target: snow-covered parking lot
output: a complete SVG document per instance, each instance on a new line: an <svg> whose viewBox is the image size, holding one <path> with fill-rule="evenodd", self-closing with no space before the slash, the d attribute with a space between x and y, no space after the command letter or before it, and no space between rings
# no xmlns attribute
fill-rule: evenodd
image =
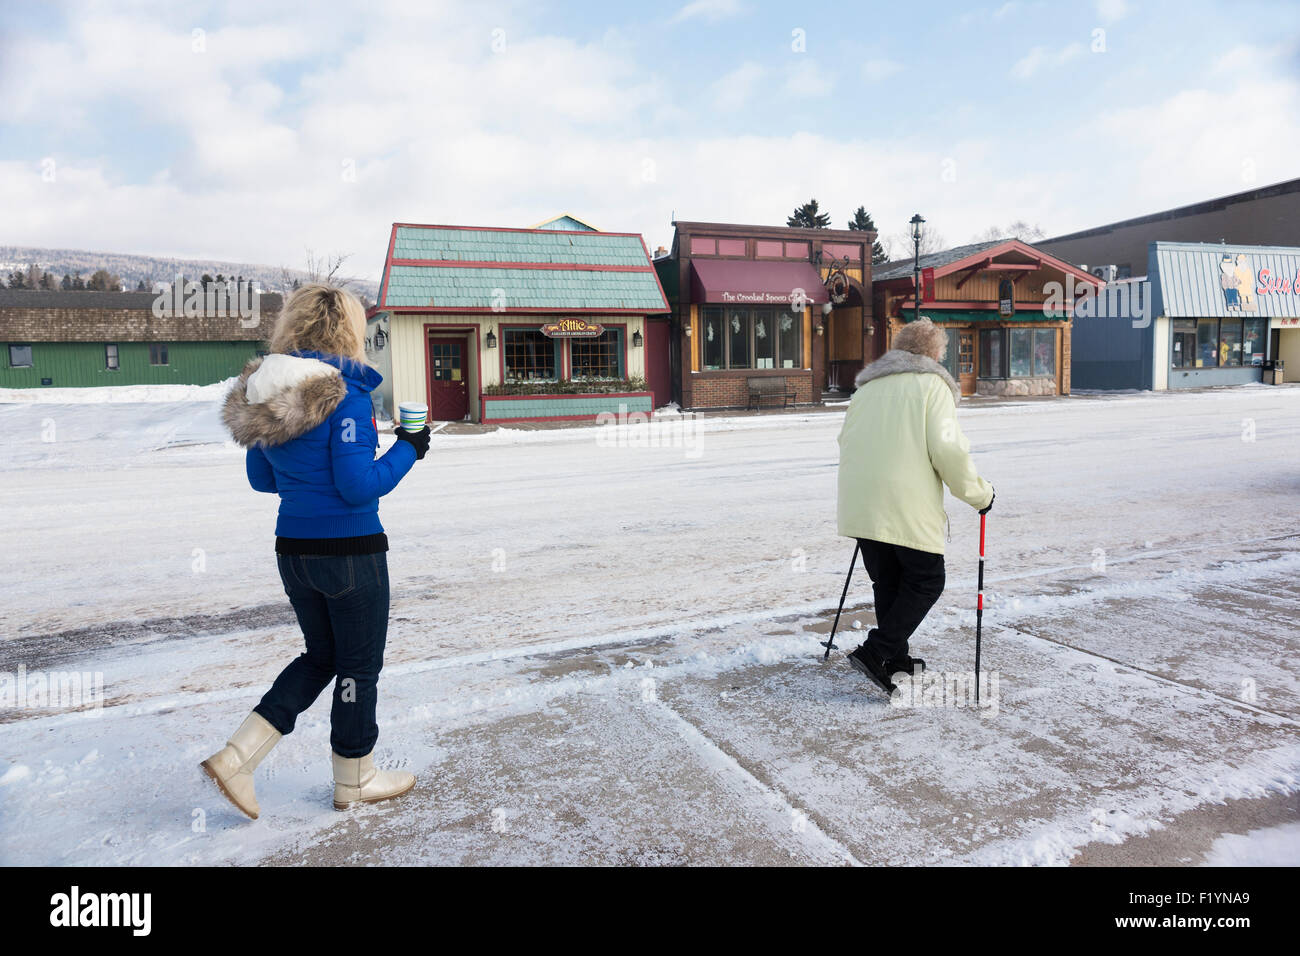
<svg viewBox="0 0 1300 956"><path fill-rule="evenodd" d="M0 704L0 862L50 864L381 862L498 863L915 863L1300 862L1296 830L1300 784L1300 388L1259 386L1181 394L1099 396L967 407L959 413L981 470L998 489L989 527L984 667L996 676L984 706L892 706L836 655L824 665L819 655L853 547L833 527L839 411L703 420L686 438L669 422L655 437L590 428L435 437L430 454L380 507L392 545L393 617L380 693L379 760L419 774L411 797L345 815L331 809L327 694L258 770L262 819L249 823L222 800L197 767L251 707L300 642L272 555L275 499L247 488L241 450L222 442L213 401L75 404L0 402L0 490L5 508L0 666L12 696ZM949 498L948 591L912 643L934 672L972 668L977 516ZM104 706L81 715L12 697L20 669L25 676L103 675ZM871 623L869 585L859 570L845 608L848 628Z"/></svg>

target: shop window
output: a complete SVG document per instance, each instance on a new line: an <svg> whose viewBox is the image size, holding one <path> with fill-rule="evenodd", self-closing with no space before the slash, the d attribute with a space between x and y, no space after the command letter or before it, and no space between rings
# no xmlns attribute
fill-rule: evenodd
<svg viewBox="0 0 1300 956"><path fill-rule="evenodd" d="M1034 377L1055 377L1056 371L1056 329L1051 329L1033 329L1034 349L1033 372Z"/></svg>
<svg viewBox="0 0 1300 956"><path fill-rule="evenodd" d="M549 338L537 329L507 329L502 329L503 355L505 378L509 381L542 380L558 380L559 358L559 340Z"/></svg>
<svg viewBox="0 0 1300 956"><path fill-rule="evenodd" d="M1013 328L1005 330L1009 341L1009 370L1007 378L1055 377L1055 357L1056 331L1051 329Z"/></svg>
<svg viewBox="0 0 1300 956"><path fill-rule="evenodd" d="M1033 329L1008 329L1010 342L1010 356L1009 377L1016 378L1024 378L1031 377L1033 373Z"/></svg>
<svg viewBox="0 0 1300 956"><path fill-rule="evenodd" d="M980 333L980 378L987 379L1001 379L1007 377L1007 368L1005 358L1005 329L982 329Z"/></svg>
<svg viewBox="0 0 1300 956"><path fill-rule="evenodd" d="M1217 367L1219 355L1218 342L1218 319L1198 319L1197 324L1197 350L1195 367Z"/></svg>
<svg viewBox="0 0 1300 956"><path fill-rule="evenodd" d="M808 259L810 254L808 242L785 242L784 254L786 258Z"/></svg>
<svg viewBox="0 0 1300 956"><path fill-rule="evenodd" d="M800 316L787 312L778 312L776 320L778 326L780 367L789 369L802 368L803 323Z"/></svg>
<svg viewBox="0 0 1300 956"><path fill-rule="evenodd" d="M728 367L734 369L751 369L751 358L750 341L753 327L752 316L748 310L738 309L729 309L727 313L728 355Z"/></svg>
<svg viewBox="0 0 1300 956"><path fill-rule="evenodd" d="M1267 319L1244 319L1242 347L1242 364L1260 366L1265 359L1267 338L1269 323Z"/></svg>
<svg viewBox="0 0 1300 956"><path fill-rule="evenodd" d="M1242 365L1242 323L1240 319L1222 319L1220 326L1219 363L1223 367L1236 367Z"/></svg>
<svg viewBox="0 0 1300 956"><path fill-rule="evenodd" d="M718 239L718 254L722 256L746 256L746 241L743 239Z"/></svg>
<svg viewBox="0 0 1300 956"><path fill-rule="evenodd" d="M754 339L754 367L758 369L772 369L776 367L777 338L776 333L776 315L771 312L763 311L758 313L753 317Z"/></svg>
<svg viewBox="0 0 1300 956"><path fill-rule="evenodd" d="M701 326L701 337L702 367L707 370L718 370L725 367L724 326L723 310L719 308L704 308Z"/></svg>
<svg viewBox="0 0 1300 956"><path fill-rule="evenodd" d="M622 329L606 329L601 335L590 338L576 338L569 340L571 371L572 378L596 378L613 379L622 377L623 360Z"/></svg>
<svg viewBox="0 0 1300 956"><path fill-rule="evenodd" d="M165 366L169 365L168 349L166 344L162 343L151 343L149 347L150 364L154 366Z"/></svg>
<svg viewBox="0 0 1300 956"><path fill-rule="evenodd" d="M948 343L941 363L944 367L955 380L959 379L960 373L959 347L958 343L960 336L956 329L946 329L948 337Z"/></svg>
<svg viewBox="0 0 1300 956"><path fill-rule="evenodd" d="M9 347L9 367L14 368L18 368L33 367L33 353L31 345L17 345L11 344Z"/></svg>
<svg viewBox="0 0 1300 956"><path fill-rule="evenodd" d="M690 242L690 251L691 255L717 255L717 240L713 238L697 237L691 237Z"/></svg>
<svg viewBox="0 0 1300 956"><path fill-rule="evenodd" d="M118 346L115 344L105 344L105 368L108 370L119 370L119 359Z"/></svg>
<svg viewBox="0 0 1300 956"><path fill-rule="evenodd" d="M756 257L765 258L781 258L783 255L783 244L781 241L763 240L756 240Z"/></svg>
<svg viewBox="0 0 1300 956"><path fill-rule="evenodd" d="M1172 342L1171 349L1172 355L1171 364L1173 368L1189 368L1195 366L1197 351L1197 324L1195 319L1174 319L1172 323Z"/></svg>
<svg viewBox="0 0 1300 956"><path fill-rule="evenodd" d="M744 308L727 309L708 307L701 312L701 367L705 370L736 369L803 369L802 339L803 325L801 316L776 309Z"/></svg>

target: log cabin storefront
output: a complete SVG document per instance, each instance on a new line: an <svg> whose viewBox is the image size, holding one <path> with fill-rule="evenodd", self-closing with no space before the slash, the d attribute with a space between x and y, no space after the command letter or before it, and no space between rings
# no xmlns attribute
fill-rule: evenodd
<svg viewBox="0 0 1300 956"><path fill-rule="evenodd" d="M1066 286L1067 277L1073 277L1072 289L1102 286L1101 279L1017 240L998 240L964 246L921 256L922 288L920 315L949 330L949 344L945 364L965 395L1062 395L1070 393L1071 304L1052 292L1052 282ZM876 265L872 294L875 314L882 318L886 347L895 333L914 318L914 260L909 258Z"/></svg>
<svg viewBox="0 0 1300 956"><path fill-rule="evenodd" d="M870 296L872 232L676 221L672 250L654 262L673 310L672 379L677 400L684 409L766 407L819 402L827 386L848 385L872 354L873 333Z"/></svg>
<svg viewBox="0 0 1300 956"><path fill-rule="evenodd" d="M567 214L530 229L394 224L369 337L392 351L388 360L375 363L391 369L391 392L383 396L391 412L400 402L426 401L433 421L497 422L592 419L605 412L650 412L670 400L667 379L647 381L647 367L667 369L667 302L640 234L601 232Z"/></svg>

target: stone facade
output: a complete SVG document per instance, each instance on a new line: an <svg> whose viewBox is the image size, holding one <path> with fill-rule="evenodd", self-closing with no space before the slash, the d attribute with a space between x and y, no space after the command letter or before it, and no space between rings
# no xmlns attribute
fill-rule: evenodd
<svg viewBox="0 0 1300 956"><path fill-rule="evenodd" d="M1037 378L994 380L978 380L976 388L977 394L995 396L1049 396L1058 394L1056 378L1051 377L1041 377Z"/></svg>

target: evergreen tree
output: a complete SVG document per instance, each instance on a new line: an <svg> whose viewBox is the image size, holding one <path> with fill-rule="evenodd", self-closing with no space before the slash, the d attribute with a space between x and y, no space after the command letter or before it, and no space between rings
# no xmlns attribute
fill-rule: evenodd
<svg viewBox="0 0 1300 956"><path fill-rule="evenodd" d="M24 271L20 269L12 271L8 279L8 289L19 290L26 288L26 275Z"/></svg>
<svg viewBox="0 0 1300 956"><path fill-rule="evenodd" d="M73 287L73 281L71 276L65 273L61 281L60 286L63 291L70 291Z"/></svg>
<svg viewBox="0 0 1300 956"><path fill-rule="evenodd" d="M809 202L797 207L789 217L787 221L787 226L819 229L828 227L830 222L830 215L820 213L817 200L811 198Z"/></svg>
<svg viewBox="0 0 1300 956"><path fill-rule="evenodd" d="M854 231L878 231L873 219L863 206L859 206L855 212L853 218L848 224L848 229ZM888 261L888 255L878 238L872 243L872 265Z"/></svg>
<svg viewBox="0 0 1300 956"><path fill-rule="evenodd" d="M86 281L82 278L80 273L77 273L73 279L72 284L72 289L75 291L84 291L87 287Z"/></svg>

